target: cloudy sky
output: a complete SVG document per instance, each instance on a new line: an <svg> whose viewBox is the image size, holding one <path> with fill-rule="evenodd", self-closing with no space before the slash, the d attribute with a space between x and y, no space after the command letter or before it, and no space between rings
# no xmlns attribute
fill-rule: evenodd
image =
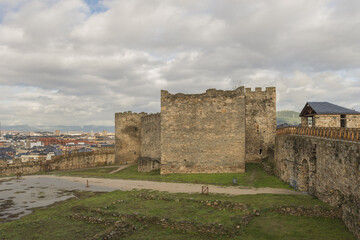
<svg viewBox="0 0 360 240"><path fill-rule="evenodd" d="M215 0L16 0L0 0L0 120L3 125L27 124L32 125L114 125L114 113L126 110L156 112L160 110L160 90L165 89L173 93L200 93L209 88L232 89L237 86L257 87L277 86L277 110L301 110L306 101L328 101L360 111L360 0L298 0L294 1L284 0Z"/></svg>

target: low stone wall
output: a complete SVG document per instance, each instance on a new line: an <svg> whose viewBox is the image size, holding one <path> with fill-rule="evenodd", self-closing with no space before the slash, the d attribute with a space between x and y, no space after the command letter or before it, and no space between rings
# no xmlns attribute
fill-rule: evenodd
<svg viewBox="0 0 360 240"><path fill-rule="evenodd" d="M138 172L151 172L151 171L160 169L160 161L155 159L153 159L146 157L142 157L138 159Z"/></svg>
<svg viewBox="0 0 360 240"><path fill-rule="evenodd" d="M0 175L6 176L9 175L13 175L18 173L25 174L32 174L40 172L68 170L78 169L108 165L114 164L115 160L114 150L110 149L105 150L97 151L94 152L70 154L58 156L49 161L20 163L15 165L5 166L0 167Z"/></svg>
<svg viewBox="0 0 360 240"><path fill-rule="evenodd" d="M276 137L275 152L275 173L283 180L290 183L293 187L303 191L307 191L321 200L333 206L339 207L342 211L342 218L347 227L360 239L360 191L359 187L360 183L360 144L353 142L349 142L313 137L290 135L279 135Z"/></svg>

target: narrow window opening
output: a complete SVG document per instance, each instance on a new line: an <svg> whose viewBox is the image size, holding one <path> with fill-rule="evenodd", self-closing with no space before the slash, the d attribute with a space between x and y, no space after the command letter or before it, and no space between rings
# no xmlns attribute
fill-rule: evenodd
<svg viewBox="0 0 360 240"><path fill-rule="evenodd" d="M341 115L340 118L340 127L345 128L346 126L346 115Z"/></svg>
<svg viewBox="0 0 360 240"><path fill-rule="evenodd" d="M262 155L262 149L260 147L259 152L259 154Z"/></svg>
<svg viewBox="0 0 360 240"><path fill-rule="evenodd" d="M314 125L313 116L309 117L308 118L308 125L309 127L313 127Z"/></svg>

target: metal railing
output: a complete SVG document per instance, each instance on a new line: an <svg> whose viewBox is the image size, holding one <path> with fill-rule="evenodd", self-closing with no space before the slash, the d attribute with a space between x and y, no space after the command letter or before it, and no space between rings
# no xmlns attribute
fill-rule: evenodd
<svg viewBox="0 0 360 240"><path fill-rule="evenodd" d="M354 142L359 143L360 139L360 128L340 128L320 127L286 127L282 128L278 128L277 131L277 135L301 135L317 137L331 139L342 140Z"/></svg>

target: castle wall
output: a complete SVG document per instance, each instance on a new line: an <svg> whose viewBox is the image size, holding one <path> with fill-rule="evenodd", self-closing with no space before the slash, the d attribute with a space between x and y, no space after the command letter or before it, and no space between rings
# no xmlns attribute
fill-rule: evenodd
<svg viewBox="0 0 360 240"><path fill-rule="evenodd" d="M347 227L360 239L360 144L352 142L301 136L287 135L279 135L276 137L275 154L275 172L280 178L300 190L307 191L317 197L321 200L335 206L339 206L342 210L342 218Z"/></svg>
<svg viewBox="0 0 360 240"><path fill-rule="evenodd" d="M127 164L136 163L138 158L141 156L141 118L147 115L146 113L139 113L125 112L123 113L116 113L115 116L115 160L116 164Z"/></svg>
<svg viewBox="0 0 360 240"><path fill-rule="evenodd" d="M145 116L141 118L141 157L148 157L148 158L160 160L161 154L160 144L161 130L161 118L160 113L156 113L158 114L152 114Z"/></svg>
<svg viewBox="0 0 360 240"><path fill-rule="evenodd" d="M138 172L149 172L160 169L160 162L159 160L146 157L142 157L138 159Z"/></svg>
<svg viewBox="0 0 360 240"><path fill-rule="evenodd" d="M273 150L275 142L276 128L276 91L274 87L269 87L264 91L259 88L255 88L255 92L248 88L245 89L246 115L246 162L259 162L265 158L273 158Z"/></svg>
<svg viewBox="0 0 360 240"><path fill-rule="evenodd" d="M115 158L113 149L106 149L93 152L79 153L68 154L55 157L51 160L47 161L33 161L24 163L20 163L8 166L0 166L0 176L14 175L20 172L23 174L32 174L40 172L51 171L55 170L57 171L78 169L95 167L109 165L114 164L114 160Z"/></svg>
<svg viewBox="0 0 360 240"><path fill-rule="evenodd" d="M227 172L245 172L245 100L243 87L233 91L225 91L210 89L202 94L177 94L173 95L165 91L161 91L161 174L176 173L204 173Z"/></svg>

